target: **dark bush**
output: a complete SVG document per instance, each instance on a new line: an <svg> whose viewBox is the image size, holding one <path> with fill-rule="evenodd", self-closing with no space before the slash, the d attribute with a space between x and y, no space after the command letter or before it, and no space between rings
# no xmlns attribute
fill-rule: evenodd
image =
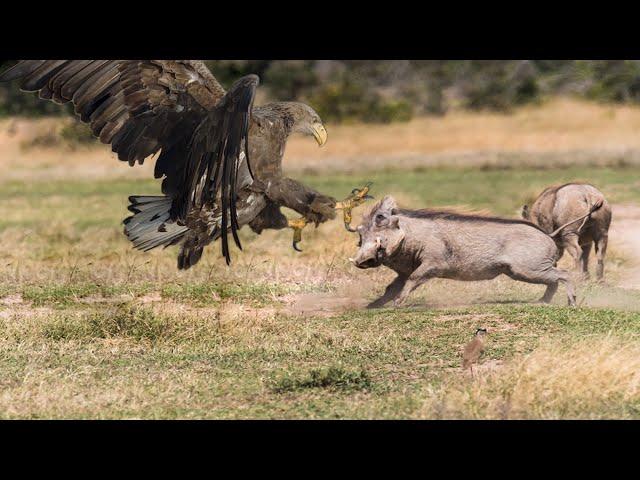
<svg viewBox="0 0 640 480"><path fill-rule="evenodd" d="M76 117L74 120L67 123L60 129L59 135L61 139L69 145L88 145L97 143L98 139L93 134L89 125L82 123Z"/></svg>
<svg viewBox="0 0 640 480"><path fill-rule="evenodd" d="M411 104L404 100L387 99L374 92L366 90L363 85L347 77L343 77L340 81L327 84L320 87L309 97L309 103L314 106L320 115L325 121L344 122L361 120L366 122L389 123L395 121L409 121L413 115L413 108Z"/></svg>
<svg viewBox="0 0 640 480"><path fill-rule="evenodd" d="M586 72L592 79L591 87L587 91L587 96L594 99L609 102L624 103L640 101L640 62L627 60L617 60L615 61L602 61L592 62L586 66Z"/></svg>

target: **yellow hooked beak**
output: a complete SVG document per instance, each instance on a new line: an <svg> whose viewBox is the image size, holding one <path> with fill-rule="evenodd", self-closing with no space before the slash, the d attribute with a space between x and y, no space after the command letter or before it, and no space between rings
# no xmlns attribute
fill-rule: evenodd
<svg viewBox="0 0 640 480"><path fill-rule="evenodd" d="M328 136L327 132L324 126L320 123L314 123L312 126L312 132L319 146L323 146L326 143Z"/></svg>

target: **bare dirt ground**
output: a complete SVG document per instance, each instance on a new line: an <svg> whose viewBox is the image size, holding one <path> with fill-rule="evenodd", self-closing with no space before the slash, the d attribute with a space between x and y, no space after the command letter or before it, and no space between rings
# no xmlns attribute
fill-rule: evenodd
<svg viewBox="0 0 640 480"><path fill-rule="evenodd" d="M611 245L622 252L629 260L628 268L624 269L619 286L623 288L640 289L640 206L636 205L625 204L612 206L613 216L609 237Z"/></svg>

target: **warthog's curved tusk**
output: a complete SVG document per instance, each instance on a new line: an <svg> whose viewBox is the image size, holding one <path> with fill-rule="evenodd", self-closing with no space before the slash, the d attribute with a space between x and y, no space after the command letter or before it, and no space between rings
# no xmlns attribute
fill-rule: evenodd
<svg viewBox="0 0 640 480"><path fill-rule="evenodd" d="M356 263L355 259L353 258L348 258L348 262L349 261L355 265Z"/></svg>

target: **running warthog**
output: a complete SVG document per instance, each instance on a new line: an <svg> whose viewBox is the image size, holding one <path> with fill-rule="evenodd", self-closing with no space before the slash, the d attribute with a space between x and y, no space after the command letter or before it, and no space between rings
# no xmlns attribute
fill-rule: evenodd
<svg viewBox="0 0 640 480"><path fill-rule="evenodd" d="M612 216L611 208L601 192L591 184L569 183L563 185L549 187L540 194L530 208L526 204L522 210L522 217L537 225L547 232L551 232L571 219L583 215L591 209L593 205L602 202L602 208L595 212L582 223L574 223L568 226L556 240L559 251L559 260L566 249L574 259L576 269L581 269L584 277L589 278L588 261L592 246L594 243L597 257L597 266L596 275L598 280L603 280L604 261L608 240L608 232Z"/></svg>
<svg viewBox="0 0 640 480"><path fill-rule="evenodd" d="M354 259L349 259L359 268L372 268L384 265L395 271L398 275L380 298L369 304L370 308L380 307L394 299L394 305L400 305L413 290L431 278L445 278L468 281L487 280L504 273L513 279L531 283L548 285L541 302L549 302L557 290L559 281L565 283L569 305L575 305L575 292L568 272L554 267L558 251L552 235L557 235L566 225L550 235L528 221L469 215L447 211L399 209L394 199L388 195L366 215L357 230L360 236L359 249ZM571 222L585 219L586 215Z"/></svg>

